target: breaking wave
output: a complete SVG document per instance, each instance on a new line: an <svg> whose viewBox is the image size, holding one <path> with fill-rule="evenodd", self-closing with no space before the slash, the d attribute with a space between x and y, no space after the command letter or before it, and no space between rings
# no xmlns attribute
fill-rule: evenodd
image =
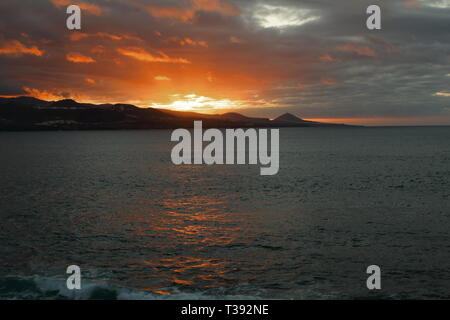
<svg viewBox="0 0 450 320"><path fill-rule="evenodd" d="M47 278L35 275L35 276L24 277L12 276L0 278L0 300L93 300L213 300L217 299L226 300L250 300L261 299L257 297L235 295L225 296L214 296L201 293L184 293L175 288L171 289L172 294L159 294L142 290L128 288L105 283L100 283L83 281L81 290L68 290L66 284L66 280Z"/></svg>

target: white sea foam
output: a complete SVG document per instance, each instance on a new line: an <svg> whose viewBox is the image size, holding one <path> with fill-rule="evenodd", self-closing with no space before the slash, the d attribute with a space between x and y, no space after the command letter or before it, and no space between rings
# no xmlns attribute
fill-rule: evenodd
<svg viewBox="0 0 450 320"><path fill-rule="evenodd" d="M217 299L226 300L254 300L261 299L257 297L238 295L231 295L217 296L199 292L191 293L179 291L177 288L166 288L172 294L159 294L151 292L123 287L107 283L100 283L88 281L84 281L81 290L69 290L66 285L66 281L62 279L49 278L35 275L28 277L6 277L0 279L0 300L33 299L57 299L80 300L90 300L94 299L103 300L203 300L213 300Z"/></svg>

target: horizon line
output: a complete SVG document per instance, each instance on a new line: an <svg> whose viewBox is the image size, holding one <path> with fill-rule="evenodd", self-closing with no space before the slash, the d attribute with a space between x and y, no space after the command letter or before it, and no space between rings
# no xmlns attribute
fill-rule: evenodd
<svg viewBox="0 0 450 320"><path fill-rule="evenodd" d="M279 117L286 114L290 114L306 121L310 121L334 124L347 124L355 126L378 127L445 127L450 126L450 119L448 123L401 123L402 120L419 120L424 118L416 117L347 117L311 117L305 118L292 112L281 112ZM252 116L245 115L245 110L254 109L254 108L231 109L227 109L222 113L219 111L212 113L202 113L201 111L191 110L177 110L169 108L157 108L149 106L140 106L132 103L116 102L96 102L92 101L82 102L70 97L57 100L47 100L31 95L0 95L0 98L10 99L17 98L32 98L50 103L68 100L71 100L79 104L106 105L128 105L143 109L151 109L181 113L193 113L203 115L223 115L231 113L236 113L249 118L264 118L273 121L278 117ZM400 121L397 123L393 123L383 124L383 121ZM275 106L274 109L278 109Z"/></svg>

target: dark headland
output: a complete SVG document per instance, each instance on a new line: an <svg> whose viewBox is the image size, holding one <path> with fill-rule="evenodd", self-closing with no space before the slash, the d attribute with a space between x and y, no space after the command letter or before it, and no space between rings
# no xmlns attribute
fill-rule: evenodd
<svg viewBox="0 0 450 320"><path fill-rule="evenodd" d="M123 104L105 104L97 105L85 103L79 103L73 100L45 101L30 97L17 97L15 98L0 98L0 130L110 130L133 129L161 129L192 128L194 120L202 120L204 128L239 128L264 127L350 127L342 124L323 123L303 120L291 114L287 113L273 120L262 118L247 117L238 113L230 113L211 115L189 112L184 112L150 108L140 108L133 105Z"/></svg>

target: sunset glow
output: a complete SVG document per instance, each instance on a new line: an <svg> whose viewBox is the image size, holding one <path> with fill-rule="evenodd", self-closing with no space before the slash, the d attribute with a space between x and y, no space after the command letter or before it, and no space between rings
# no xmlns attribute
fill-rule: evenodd
<svg viewBox="0 0 450 320"><path fill-rule="evenodd" d="M0 96L6 97L27 95L46 100L73 99L80 102L133 104L139 107L150 107L207 113L221 113L235 110L247 116L273 118L288 112L305 119L327 119L352 123L378 123L384 119L393 119L385 122L403 124L423 117L425 125L431 119L440 119L439 123L450 123L448 73L448 27L448 3L441 0L399 0L384 3L383 24L394 25L396 19L409 16L411 23L399 23L388 32L374 32L365 28L366 11L363 5L350 2L301 2L297 1L181 0L168 1L132 0L127 1L109 0L78 1L83 14L81 30L68 30L64 22L68 0L39 0L29 4L7 0L16 8L12 13L7 5L1 5L3 28L0 35L0 63L3 76L0 80ZM30 10L47 22L37 27L35 21L25 14ZM438 25L431 34L422 27L424 20ZM428 55L417 54L426 51Z"/></svg>
<svg viewBox="0 0 450 320"><path fill-rule="evenodd" d="M175 94L171 96L172 102L166 104L162 104L154 103L149 107L167 109L178 111L196 111L204 113L215 113L221 110L239 109L243 107L240 102L227 99L214 99L209 97L201 96L195 94L181 95Z"/></svg>

